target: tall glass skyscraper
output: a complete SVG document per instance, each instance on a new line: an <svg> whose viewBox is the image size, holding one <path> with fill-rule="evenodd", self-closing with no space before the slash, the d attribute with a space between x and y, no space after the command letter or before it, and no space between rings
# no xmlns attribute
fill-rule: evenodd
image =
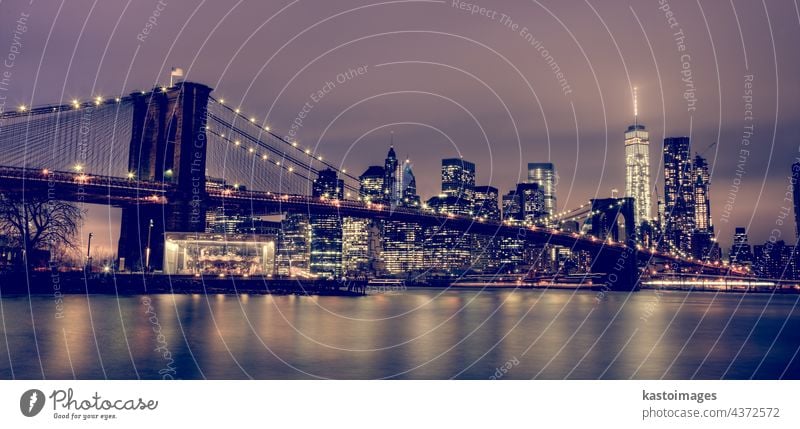
<svg viewBox="0 0 800 429"><path fill-rule="evenodd" d="M307 275L310 273L311 229L308 216L301 213L287 213L286 217L281 223L281 229L279 237L279 245L276 257L276 262L278 274L282 276Z"/></svg>
<svg viewBox="0 0 800 429"><path fill-rule="evenodd" d="M391 146L386 157L383 169L383 179L382 183L383 193L383 202L393 207L402 206L411 207L415 207L419 206L419 199L416 193L416 181L411 166L410 160L399 161L393 146ZM378 171L372 167L363 174L373 174ZM362 178L362 190L365 184L363 175Z"/></svg>
<svg viewBox="0 0 800 429"><path fill-rule="evenodd" d="M695 186L692 161L690 155L690 137L671 137L664 140L664 171L665 233L667 239L675 249L688 254L691 250L691 238L695 228L695 217L694 196Z"/></svg>
<svg viewBox="0 0 800 429"><path fill-rule="evenodd" d="M311 239L310 252L310 269L312 273L324 278L339 278L342 274L342 235L343 231L342 218L337 214L315 214L310 216ZM343 199L343 182L334 170L326 169L318 172L318 178L314 180L312 188L312 198Z"/></svg>
<svg viewBox="0 0 800 429"><path fill-rule="evenodd" d="M501 215L498 203L499 192L498 189L492 186L476 186L474 189L474 205L473 214L475 217L490 221L499 222L501 218Z"/></svg>
<svg viewBox="0 0 800 429"><path fill-rule="evenodd" d="M626 185L626 196L634 198L635 202L634 216L636 225L640 226L643 222L648 222L651 218L651 197L649 155L649 134L644 125L638 123L638 103L636 89L634 87L634 124L630 125L625 133Z"/></svg>
<svg viewBox="0 0 800 429"><path fill-rule="evenodd" d="M528 183L535 183L542 191L544 195L544 208L545 216L550 216L556 213L555 174L554 164L550 163L528 163Z"/></svg>
<svg viewBox="0 0 800 429"><path fill-rule="evenodd" d="M393 146L390 146L384 166L384 174L383 189L384 199L386 203L394 207L398 201L400 201L402 197L402 172L401 167L395 153Z"/></svg>
<svg viewBox="0 0 800 429"><path fill-rule="evenodd" d="M753 253L750 245L748 241L748 236L745 227L736 227L732 245L729 256L730 263L743 264L751 264L753 260Z"/></svg>
<svg viewBox="0 0 800 429"><path fill-rule="evenodd" d="M516 192L516 189L512 189L506 194L502 195L502 219L505 221L520 221L522 218L522 213L519 197Z"/></svg>
<svg viewBox="0 0 800 429"><path fill-rule="evenodd" d="M521 214L520 219L526 222L536 222L545 216L545 209L546 201L545 194L541 188L537 183L521 183L517 185L516 195L519 200L519 205Z"/></svg>
<svg viewBox="0 0 800 429"><path fill-rule="evenodd" d="M394 220L390 218L380 222L381 228L383 268L386 274L401 277L406 276L415 271L422 269L423 261L423 230L420 224L402 220ZM406 160L402 162L398 160L393 147L390 147L384 166L384 177L383 182L384 202L394 207L420 208L420 199L416 192L416 183L410 161ZM366 185L362 177L362 188Z"/></svg>
<svg viewBox="0 0 800 429"><path fill-rule="evenodd" d="M442 168L441 173L442 185L442 193L448 196L456 197L466 205L471 205L473 200L475 181L475 164L459 158L442 159Z"/></svg>
<svg viewBox="0 0 800 429"><path fill-rule="evenodd" d="M342 268L343 275L350 277L357 276L365 276L371 273L371 262L370 251L371 235L375 233L371 227L371 219L348 217L342 218L342 248L341 252Z"/></svg>
<svg viewBox="0 0 800 429"><path fill-rule="evenodd" d="M385 220L382 224L382 255L386 274L394 276L407 275L412 272L423 270L423 229L421 225L414 222Z"/></svg>
<svg viewBox="0 0 800 429"><path fill-rule="evenodd" d="M713 232L713 227L711 219L709 187L710 177L707 159L697 155L694 161L694 197L695 227L698 232Z"/></svg>

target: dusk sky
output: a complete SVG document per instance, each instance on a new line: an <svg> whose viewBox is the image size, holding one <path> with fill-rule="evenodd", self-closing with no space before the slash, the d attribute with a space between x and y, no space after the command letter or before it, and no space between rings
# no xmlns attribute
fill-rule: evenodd
<svg viewBox="0 0 800 429"><path fill-rule="evenodd" d="M497 186L503 193L525 178L527 162L554 162L559 176L557 195L559 209L576 207L592 198L609 196L613 187L625 193L623 133L633 120L632 87L639 87L639 120L651 133L651 170L659 195L663 195L661 150L664 136L690 135L693 152L703 152L715 140L719 144L704 153L711 165L712 216L716 232L727 254L734 226L749 226L751 242L764 242L775 227L789 244L795 242L793 219L777 227L792 162L800 155L799 123L800 15L793 1L502 1L485 1L475 4L488 10L471 15L472 4L448 1L162 1L163 11L151 20L158 1L0 1L1 46L12 44L15 22L24 14L30 14L10 81L6 107L61 102L98 95L114 97L168 82L170 67L183 67L187 79L214 87L213 94L285 134L307 101L313 107L297 132L298 140L358 175L370 165L383 163L392 130L398 156L411 158L423 200L439 192L440 159L459 156L477 163L478 184ZM88 220L102 246L114 249L118 218L116 209L94 208ZM744 171L740 191L735 194L728 223L722 215L736 176L737 162ZM752 107L745 106L745 81L752 82ZM746 126L755 125L749 146L742 143ZM137 37L149 21L156 23L148 35ZM321 98L310 97L328 83L333 82ZM336 76L361 67L361 73Z"/></svg>

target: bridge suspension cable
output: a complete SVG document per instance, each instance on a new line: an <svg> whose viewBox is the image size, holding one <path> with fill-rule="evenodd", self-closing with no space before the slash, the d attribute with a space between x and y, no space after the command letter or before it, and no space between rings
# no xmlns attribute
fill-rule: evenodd
<svg viewBox="0 0 800 429"><path fill-rule="evenodd" d="M231 141L230 136L237 135L243 139L287 160L299 167L289 171L308 181L315 179L309 176L316 175L320 170L313 165L317 163L336 172L344 179L344 186L347 191L358 192L358 178L345 170L341 169L327 161L319 154L315 154L309 149L302 149L296 141L290 141L272 130L269 126L262 126L257 123L254 118L249 118L240 111L227 105L222 101L211 97L208 114L209 119L218 129L217 134ZM301 175L299 171L306 171L308 175ZM290 168L284 164L285 169ZM235 145L235 137L232 141Z"/></svg>

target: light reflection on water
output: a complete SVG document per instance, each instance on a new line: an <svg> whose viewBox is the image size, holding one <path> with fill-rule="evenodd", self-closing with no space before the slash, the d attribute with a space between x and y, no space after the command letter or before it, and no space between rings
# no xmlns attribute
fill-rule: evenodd
<svg viewBox="0 0 800 429"><path fill-rule="evenodd" d="M251 377L261 379L306 378L489 378L506 362L517 361L503 378L585 379L670 378L800 378L800 309L795 306L799 296L756 294L752 295L645 291L633 294L608 293L599 303L594 292L510 290L408 290L401 294L360 297L238 296L229 295L65 296L63 318L56 318L55 302L48 296L2 298L3 337L0 341L0 378L123 379L172 377L226 379Z"/></svg>

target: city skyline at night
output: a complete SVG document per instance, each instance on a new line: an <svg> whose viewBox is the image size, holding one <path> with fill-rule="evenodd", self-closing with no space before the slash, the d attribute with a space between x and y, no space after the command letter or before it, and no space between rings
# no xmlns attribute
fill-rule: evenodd
<svg viewBox="0 0 800 429"><path fill-rule="evenodd" d="M715 141L719 144L705 155L710 166L713 221L723 248L729 248L735 225L746 225L754 237L768 237L772 226L755 220L774 218L788 174L785 169L765 168L781 158L795 158L795 99L778 94L772 76L794 76L800 69L793 58L774 59L770 40L756 36L770 14L774 28L792 28L793 8L782 5L736 4L739 27L730 8L706 15L715 40L737 40L736 49L716 50L717 63L698 4L673 4L690 56L696 109L688 113L677 43L659 8L637 8L619 0L596 10L548 4L544 6L568 25L580 22L573 30L574 39L543 9L531 16L526 6L511 4L498 9L537 37L558 63L573 91L565 96L539 50L496 20L471 15L446 4L415 4L413 8L398 8L398 22L413 15L421 28L437 23L443 30L484 41L488 49L455 37L425 33L386 34L344 46L324 40L333 22L325 22L303 34L297 44L316 43L315 55L282 46L268 35L285 33L290 21L274 20L259 30L260 21L235 7L201 49L185 35L204 33L202 19L215 20L224 15L208 9L179 36L170 26L190 12L177 7L161 18L164 30L148 36L128 75L119 69L140 42L134 37L141 30L134 19L123 19L115 33L112 24L121 11L114 4L100 5L92 13L77 19L78 9L64 10L56 20L54 11L34 6L27 25L39 29L53 21L54 31L63 36L47 45L44 32L29 30L24 36L26 49L15 64L13 85L5 93L5 110L98 95L109 97L168 83L169 67L182 66L188 80L203 81L215 89L216 96L288 134L300 113L304 117L296 131L297 140L353 172L384 156L389 129L394 130L401 157L413 158L419 196L438 194L438 159L462 155L480 165L477 182L506 190L526 180L528 162L552 162L558 167L558 206L567 208L582 204L586 196L600 197L625 186L625 173L620 136L631 121L632 87L637 86L641 103L639 116L650 132L652 189L662 190L661 145L664 137L690 135L696 152ZM391 31L393 25L380 13L371 21L372 6L341 15L336 23L341 41L356 38L358 24ZM89 214L96 226L96 245L113 249L105 223L119 219L116 211L96 210ZM746 176L729 211L724 208L735 182L744 137L754 149L746 158ZM72 19L87 20L87 28L109 37L78 39ZM209 62L230 43L247 41L253 30L251 41L242 44L238 56ZM439 88L445 96L470 108L485 132L458 106L424 92L437 93ZM791 37L780 32L773 40L778 53L791 46ZM334 7L327 5L308 15L300 4L289 9L305 20ZM261 49L277 53L281 68L258 55ZM321 98L309 97L329 81L336 85ZM132 5L125 13L149 15L146 5ZM441 124L433 123L454 141L426 126L430 118L442 118ZM74 45L77 60L68 68L71 49L58 50L60 44ZM308 67L286 86L272 84L274 80L285 81L309 63ZM480 81L436 63L468 69ZM33 76L39 70L37 90L20 76ZM398 56L418 62L383 65ZM94 55L108 44L110 50L103 60ZM475 60L455 54L460 50L472 50ZM330 121L350 105L349 109L323 134ZM492 48L518 67L518 72L488 48ZM501 118L503 100L513 116ZM746 136L744 125L757 125L752 136ZM412 41L422 37L429 43L424 49ZM35 52L44 52L42 67L38 67ZM385 42L400 50L387 56ZM263 4L263 17L277 11ZM308 63L329 48L332 54ZM346 73L367 64L365 73ZM753 121L744 121L744 111L752 111ZM245 58L260 58L255 67ZM16 5L10 3L8 11L14 16ZM483 80L500 98L479 83ZM385 93L357 104L358 100Z"/></svg>

